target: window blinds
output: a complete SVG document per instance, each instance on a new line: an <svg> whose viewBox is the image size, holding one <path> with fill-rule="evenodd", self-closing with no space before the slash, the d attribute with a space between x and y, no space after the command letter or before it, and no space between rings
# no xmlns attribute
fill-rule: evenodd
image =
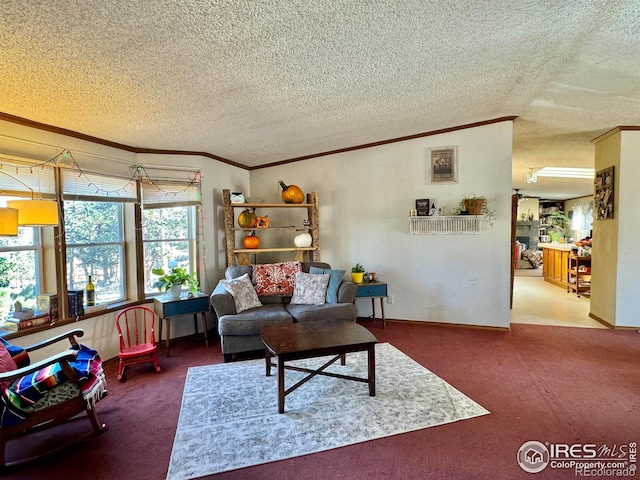
<svg viewBox="0 0 640 480"><path fill-rule="evenodd" d="M142 193L142 205L144 209L157 208L164 208L176 206L180 206L197 205L201 204L201 187L200 182L192 181L191 182L163 180L159 181L151 181L147 179L142 181L141 189Z"/></svg>
<svg viewBox="0 0 640 480"><path fill-rule="evenodd" d="M61 169L63 193L63 198L67 200L84 200L105 201L105 200L117 202L133 202L137 201L136 187L136 181L133 179L94 173L65 168Z"/></svg>
<svg viewBox="0 0 640 480"><path fill-rule="evenodd" d="M0 159L0 194L6 196L20 196L38 198L55 198L55 177L54 168L50 166L35 166L31 167L27 165L14 162L7 162L3 159Z"/></svg>

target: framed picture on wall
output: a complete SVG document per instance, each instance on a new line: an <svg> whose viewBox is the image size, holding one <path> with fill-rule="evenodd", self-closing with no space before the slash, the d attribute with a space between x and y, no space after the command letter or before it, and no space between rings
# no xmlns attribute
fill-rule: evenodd
<svg viewBox="0 0 640 480"><path fill-rule="evenodd" d="M594 199L596 220L606 219L610 219L614 218L614 166L598 171L595 178L595 192Z"/></svg>
<svg viewBox="0 0 640 480"><path fill-rule="evenodd" d="M427 182L433 184L442 184L457 183L457 146L448 146L446 147L438 147L428 149L428 157L427 161L428 167L428 175Z"/></svg>

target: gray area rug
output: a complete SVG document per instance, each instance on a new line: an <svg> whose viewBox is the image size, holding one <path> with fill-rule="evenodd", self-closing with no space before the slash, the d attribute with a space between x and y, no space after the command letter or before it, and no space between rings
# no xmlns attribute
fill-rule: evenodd
<svg viewBox="0 0 640 480"><path fill-rule="evenodd" d="M385 343L376 345L376 397L369 397L367 384L322 376L316 376L286 397L284 414L277 414L277 378L273 368L271 377L266 377L264 359L188 368L181 409L166 480L190 479L221 472L303 455L488 414L488 411L391 345ZM334 363L326 370L351 376L366 377L367 363L365 352L347 354L347 364ZM329 357L290 362L308 368L319 368ZM286 370L286 389L302 378L304 373Z"/></svg>

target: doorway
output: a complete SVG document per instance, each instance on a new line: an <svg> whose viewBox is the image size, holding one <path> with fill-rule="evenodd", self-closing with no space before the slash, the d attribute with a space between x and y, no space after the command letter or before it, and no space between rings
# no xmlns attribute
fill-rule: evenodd
<svg viewBox="0 0 640 480"><path fill-rule="evenodd" d="M590 307L590 298L585 295L579 296L567 292L566 289L545 281L542 275L542 267L531 269L515 269L517 257L516 248L512 248L511 277L511 323L518 323L587 328L597 328L608 329L605 325L589 317ZM516 246L516 226L519 195L517 191L512 197L512 214L511 245Z"/></svg>

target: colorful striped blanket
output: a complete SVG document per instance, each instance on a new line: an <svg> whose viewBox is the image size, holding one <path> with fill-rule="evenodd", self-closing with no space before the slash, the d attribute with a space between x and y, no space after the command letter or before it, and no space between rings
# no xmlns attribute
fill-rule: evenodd
<svg viewBox="0 0 640 480"><path fill-rule="evenodd" d="M60 364L56 363L16 380L11 386L4 391L0 399L0 426L11 426L16 425L25 419L33 411L36 404L47 392L68 380ZM106 394L106 381L98 352L83 345L78 347L69 347L78 350L78 356L70 364L77 374L80 381L80 388L85 399L91 407Z"/></svg>

